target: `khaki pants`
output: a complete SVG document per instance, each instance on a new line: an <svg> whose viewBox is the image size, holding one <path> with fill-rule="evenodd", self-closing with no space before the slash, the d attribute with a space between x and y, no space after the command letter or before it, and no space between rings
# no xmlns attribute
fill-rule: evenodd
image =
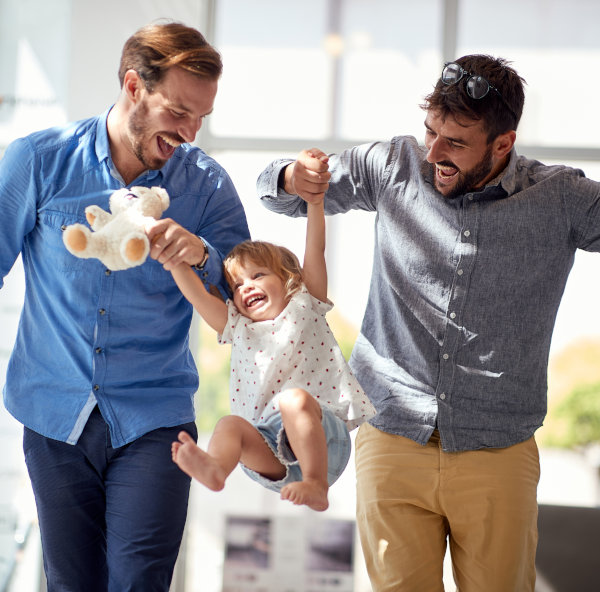
<svg viewBox="0 0 600 592"><path fill-rule="evenodd" d="M367 424L362 424L356 439L357 519L368 572L375 592L440 592L444 590L442 577L447 538L450 546L454 577L459 592L533 592L535 585L535 553L537 542L537 487L540 469L537 445L534 439L503 449L486 449L454 453L443 452L437 431L425 447L409 439L380 431Z"/></svg>

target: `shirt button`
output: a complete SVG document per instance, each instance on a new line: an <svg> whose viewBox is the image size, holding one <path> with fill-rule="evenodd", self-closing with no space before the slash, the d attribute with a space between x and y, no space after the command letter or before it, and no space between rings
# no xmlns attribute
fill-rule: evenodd
<svg viewBox="0 0 600 592"><path fill-rule="evenodd" d="M471 201L473 201L474 197L473 199L473 195L469 194L471 195L468 195L468 199Z"/></svg>
<svg viewBox="0 0 600 592"><path fill-rule="evenodd" d="M449 355L446 353L444 353L442 357L443 357L444 361L445 360L449 359Z"/></svg>
<svg viewBox="0 0 600 592"><path fill-rule="evenodd" d="M107 269L106 271L105 269L105 274L106 276L110 276L111 274L111 270Z"/></svg>
<svg viewBox="0 0 600 592"><path fill-rule="evenodd" d="M464 272L463 271L462 269L459 269L457 272L458 275L461 276L462 276Z"/></svg>
<svg viewBox="0 0 600 592"><path fill-rule="evenodd" d="M93 386L93 390L95 391L98 391L100 388L98 384L96 384Z"/></svg>
<svg viewBox="0 0 600 592"><path fill-rule="evenodd" d="M106 311L105 309L101 308L102 309L98 309L100 310L98 311L100 315L105 315Z"/></svg>
<svg viewBox="0 0 600 592"><path fill-rule="evenodd" d="M445 393L441 393L439 396L439 397L441 400L445 400L446 396L446 394Z"/></svg>
<svg viewBox="0 0 600 592"><path fill-rule="evenodd" d="M96 353L98 354L102 353L102 349L101 347L97 347L95 350Z"/></svg>
<svg viewBox="0 0 600 592"><path fill-rule="evenodd" d="M451 319L454 319L456 317L456 313L455 312L451 312L449 316L450 316Z"/></svg>
<svg viewBox="0 0 600 592"><path fill-rule="evenodd" d="M471 231L468 230L464 231L464 235L465 237L469 237L471 233L469 232Z"/></svg>

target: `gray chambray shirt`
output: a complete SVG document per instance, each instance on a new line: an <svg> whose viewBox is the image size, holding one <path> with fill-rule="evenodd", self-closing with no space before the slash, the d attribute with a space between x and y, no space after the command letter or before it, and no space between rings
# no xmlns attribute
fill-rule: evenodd
<svg viewBox="0 0 600 592"><path fill-rule="evenodd" d="M483 189L450 200L433 189L433 167L426 162L426 152L412 136L358 146L330 157L329 165L332 177L325 201L327 215L358 209L376 212L374 258L369 297L361 329L349 364L379 413L369 423L380 429L425 444L436 426L439 430L444 451L456 451L509 446L528 439L542 425L547 406L547 367L551 338L557 311L577 248L600 251L600 183L587 179L581 171L563 166L547 166L512 152L506 169ZM258 193L267 209L292 216L306 215L305 202L277 188L279 173L290 160L277 160L264 170L258 180Z"/></svg>

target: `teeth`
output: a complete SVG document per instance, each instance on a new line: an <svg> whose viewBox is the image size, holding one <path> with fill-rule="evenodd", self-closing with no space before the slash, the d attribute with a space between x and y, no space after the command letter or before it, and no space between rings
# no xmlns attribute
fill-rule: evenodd
<svg viewBox="0 0 600 592"><path fill-rule="evenodd" d="M252 297L246 301L246 306L251 306L254 302L262 300L265 297L259 296L255 296L253 297Z"/></svg>
<svg viewBox="0 0 600 592"><path fill-rule="evenodd" d="M457 172L456 168L452 167L447 167L439 165L435 165L439 173L445 176L451 176L455 174Z"/></svg>
<svg viewBox="0 0 600 592"><path fill-rule="evenodd" d="M175 148L179 146L180 144L177 142L167 137L160 135L162 136L159 136L164 142Z"/></svg>

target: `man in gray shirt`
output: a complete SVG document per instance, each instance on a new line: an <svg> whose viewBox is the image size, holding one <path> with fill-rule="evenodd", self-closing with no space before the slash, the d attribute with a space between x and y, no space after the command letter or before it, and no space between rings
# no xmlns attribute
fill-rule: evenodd
<svg viewBox="0 0 600 592"><path fill-rule="evenodd" d="M446 65L432 93L425 98L425 148L409 136L358 146L327 158L317 149L302 152L296 161L275 160L258 179L258 192L267 209L293 216L305 215L307 201L325 200L326 213L333 214L358 209L377 212L371 288L363 322L351 359L351 366L379 414L360 429L356 441L358 525L374 591L443 591L442 568L447 538L450 545L455 579L461 592L534 591L539 459L533 433L542 425L546 410L548 356L555 317L576 250L600 251L600 184L585 178L581 171L563 166L547 166L518 155L513 147L524 101L523 80L505 60L473 54Z"/></svg>

